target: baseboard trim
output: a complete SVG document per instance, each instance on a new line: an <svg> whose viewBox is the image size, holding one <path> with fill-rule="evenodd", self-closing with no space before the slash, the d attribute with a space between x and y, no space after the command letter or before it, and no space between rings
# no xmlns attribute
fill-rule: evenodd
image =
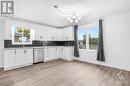
<svg viewBox="0 0 130 86"><path fill-rule="evenodd" d="M28 66L33 65L33 63L28 63L30 64L21 65L12 67L6 68L4 68L4 71L6 71L14 69L20 68Z"/></svg>
<svg viewBox="0 0 130 86"><path fill-rule="evenodd" d="M56 60L61 59L59 58L52 58L50 59L44 59L44 63L45 62Z"/></svg>
<svg viewBox="0 0 130 86"><path fill-rule="evenodd" d="M97 63L99 62L95 63L97 62L92 62L81 59L77 58L72 59L74 60L87 63L98 65L107 67L112 68L119 69L117 70L129 71L130 73L130 69L120 68L113 66L112 66L105 64L100 64L104 62L101 62Z"/></svg>

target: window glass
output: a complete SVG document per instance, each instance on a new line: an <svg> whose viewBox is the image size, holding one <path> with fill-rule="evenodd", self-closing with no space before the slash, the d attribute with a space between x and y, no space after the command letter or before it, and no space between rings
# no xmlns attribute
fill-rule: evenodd
<svg viewBox="0 0 130 86"><path fill-rule="evenodd" d="M32 32L29 28L19 27L12 27L12 44L31 44L32 42L31 38L32 40L31 36L32 37L31 35L34 35L30 33Z"/></svg>
<svg viewBox="0 0 130 86"><path fill-rule="evenodd" d="M30 41L30 29L25 29L27 28L23 29L23 43L30 43L31 39Z"/></svg>
<svg viewBox="0 0 130 86"><path fill-rule="evenodd" d="M93 27L89 29L89 49L94 50L98 49L97 48L98 38L98 28L97 27Z"/></svg>
<svg viewBox="0 0 130 86"><path fill-rule="evenodd" d="M16 28L14 28L14 42L18 43L22 43L22 28L18 27Z"/></svg>
<svg viewBox="0 0 130 86"><path fill-rule="evenodd" d="M78 37L79 49L86 49L86 29L82 28L81 27L78 31Z"/></svg>
<svg viewBox="0 0 130 86"><path fill-rule="evenodd" d="M79 49L95 50L97 49L98 38L99 28L98 24L88 24L90 25L85 25L79 26L78 33L78 39Z"/></svg>

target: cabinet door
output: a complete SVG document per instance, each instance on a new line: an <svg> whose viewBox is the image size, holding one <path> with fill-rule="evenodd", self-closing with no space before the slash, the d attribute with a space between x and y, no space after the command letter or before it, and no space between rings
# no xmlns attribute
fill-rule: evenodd
<svg viewBox="0 0 130 86"><path fill-rule="evenodd" d="M33 49L20 49L15 52L17 52L16 63L17 66L22 66L28 64L33 63Z"/></svg>
<svg viewBox="0 0 130 86"><path fill-rule="evenodd" d="M42 35L42 31L40 29L36 29L38 30L35 30L35 38L34 36L35 40L42 40L43 36Z"/></svg>
<svg viewBox="0 0 130 86"><path fill-rule="evenodd" d="M44 29L40 31L42 32L42 41L50 41L51 39L51 35L53 34L49 33L49 31Z"/></svg>
<svg viewBox="0 0 130 86"><path fill-rule="evenodd" d="M5 36L4 39L9 40L13 39L12 38L12 28L14 28L14 25L13 27L11 21L6 20L5 22L4 35Z"/></svg>
<svg viewBox="0 0 130 86"><path fill-rule="evenodd" d="M68 30L64 29L62 31L62 39L63 41L67 40L67 31Z"/></svg>
<svg viewBox="0 0 130 86"><path fill-rule="evenodd" d="M47 30L49 31L46 31L46 41L50 41L54 40L54 38L53 34L54 34L51 30Z"/></svg>
<svg viewBox="0 0 130 86"><path fill-rule="evenodd" d="M5 69L8 68L14 67L16 64L16 51L14 50L5 50L4 53L4 67Z"/></svg>
<svg viewBox="0 0 130 86"><path fill-rule="evenodd" d="M63 47L62 50L62 56L61 54L62 59L69 60L71 60L73 57L73 48L71 47Z"/></svg>
<svg viewBox="0 0 130 86"><path fill-rule="evenodd" d="M74 31L72 27L67 27L69 28L64 28L62 32L62 38L64 41L67 40L74 40L74 35L73 37L74 33L73 35Z"/></svg>
<svg viewBox="0 0 130 86"><path fill-rule="evenodd" d="M62 41L62 30L56 29L55 31L54 29L53 36L53 40L58 41Z"/></svg>
<svg viewBox="0 0 130 86"><path fill-rule="evenodd" d="M24 55L23 60L24 60L23 64L28 64L33 63L33 49L25 49L24 51Z"/></svg>
<svg viewBox="0 0 130 86"><path fill-rule="evenodd" d="M18 66L22 66L24 63L24 50L22 49L18 49L20 50L16 50L16 55L17 53L16 60L16 65Z"/></svg>
<svg viewBox="0 0 130 86"><path fill-rule="evenodd" d="M57 48L55 47L49 47L48 50L48 56L51 58L56 58L57 56Z"/></svg>
<svg viewBox="0 0 130 86"><path fill-rule="evenodd" d="M44 56L44 60L47 61L53 60L59 58L59 54L58 56L59 52L58 54L58 48L56 47L47 47L46 46L45 50L44 54L45 52Z"/></svg>
<svg viewBox="0 0 130 86"><path fill-rule="evenodd" d="M70 28L67 28L67 40L74 40L74 29L72 27L68 27Z"/></svg>

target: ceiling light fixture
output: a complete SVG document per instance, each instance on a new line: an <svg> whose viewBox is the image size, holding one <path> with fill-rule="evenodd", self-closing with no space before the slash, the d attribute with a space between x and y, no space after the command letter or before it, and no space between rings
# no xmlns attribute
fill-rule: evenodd
<svg viewBox="0 0 130 86"><path fill-rule="evenodd" d="M54 5L54 9L55 8L61 13L66 16L67 16L68 21L73 24L77 24L81 19L81 17L76 16L76 13L74 12L70 13L72 14L67 14L60 10L58 6L56 5Z"/></svg>
<svg viewBox="0 0 130 86"><path fill-rule="evenodd" d="M68 21L71 23L75 23L74 24L79 22L81 19L81 17L79 17L74 14L72 16L68 17Z"/></svg>

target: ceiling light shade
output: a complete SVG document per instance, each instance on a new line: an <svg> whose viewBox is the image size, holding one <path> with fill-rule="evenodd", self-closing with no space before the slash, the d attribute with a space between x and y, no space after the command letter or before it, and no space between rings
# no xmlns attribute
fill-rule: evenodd
<svg viewBox="0 0 130 86"><path fill-rule="evenodd" d="M68 21L71 23L78 23L81 19L82 18L75 15L74 15L70 17L68 17Z"/></svg>

